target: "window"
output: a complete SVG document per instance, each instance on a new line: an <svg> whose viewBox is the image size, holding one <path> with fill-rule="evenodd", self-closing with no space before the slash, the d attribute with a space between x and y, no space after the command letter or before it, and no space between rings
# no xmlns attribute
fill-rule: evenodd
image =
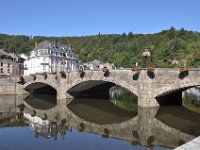
<svg viewBox="0 0 200 150"><path fill-rule="evenodd" d="M43 68L43 70L46 70L46 65L44 65Z"/></svg>
<svg viewBox="0 0 200 150"><path fill-rule="evenodd" d="M10 63L8 63L8 67L10 67Z"/></svg>
<svg viewBox="0 0 200 150"><path fill-rule="evenodd" d="M3 73L3 68L1 68L1 73Z"/></svg>
<svg viewBox="0 0 200 150"><path fill-rule="evenodd" d="M10 73L10 69L8 69L8 73Z"/></svg>
<svg viewBox="0 0 200 150"><path fill-rule="evenodd" d="M46 62L47 61L46 57L43 57L43 62Z"/></svg>
<svg viewBox="0 0 200 150"><path fill-rule="evenodd" d="M57 67L56 65L55 71L58 71L59 69L58 65Z"/></svg>
<svg viewBox="0 0 200 150"><path fill-rule="evenodd" d="M1 66L3 66L3 62L1 62Z"/></svg>
<svg viewBox="0 0 200 150"><path fill-rule="evenodd" d="M56 58L55 63L58 64L58 59L57 60Z"/></svg>

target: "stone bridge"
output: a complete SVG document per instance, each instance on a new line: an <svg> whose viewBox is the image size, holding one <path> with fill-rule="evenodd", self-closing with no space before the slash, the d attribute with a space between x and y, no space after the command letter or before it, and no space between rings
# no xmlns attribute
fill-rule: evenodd
<svg viewBox="0 0 200 150"><path fill-rule="evenodd" d="M179 145L189 141L196 137L194 135L185 133L166 124L157 119L156 116L158 108L139 108L137 117L131 118L126 121L116 123L104 124L99 124L94 122L88 121L84 118L81 118L74 113L66 105L60 104L52 108L44 110L38 109L31 106L24 101L25 108L23 112L27 114L31 114L32 117L36 116L42 118L46 118L43 120L47 120L55 123L59 129L61 124L62 125L72 128L77 128L81 133L82 131L92 133L99 134L103 136L126 140L131 142L133 144L145 146L150 147L154 145L159 146L164 146L174 148L178 147ZM27 118L30 119L32 118ZM188 120L183 120L186 121Z"/></svg>
<svg viewBox="0 0 200 150"><path fill-rule="evenodd" d="M105 75L102 71L98 70L94 71L88 70L84 70L85 74L81 75L77 72L70 72L66 73L64 78L59 74L55 75L51 74L43 75L36 75L33 77L24 77L23 85L19 81L16 87L16 94L25 94L27 90L30 92L39 89L48 85L48 87L52 87L57 95L57 102L61 101L66 100L66 98L94 96L98 94L100 96L105 95L106 91L108 93L110 87L117 85L122 87L128 90L134 94L138 97L138 105L141 107L157 107L162 101L163 97L167 97L166 99L170 99L167 96L176 96L176 98L182 98L181 95L182 91L192 87L200 86L200 69L189 69L189 72L185 72L180 74L179 69L157 69L157 67L153 73L147 73L147 70L143 69L137 72L130 71L132 69L115 70L111 70L109 74ZM178 94L173 94L174 93L180 93Z"/></svg>

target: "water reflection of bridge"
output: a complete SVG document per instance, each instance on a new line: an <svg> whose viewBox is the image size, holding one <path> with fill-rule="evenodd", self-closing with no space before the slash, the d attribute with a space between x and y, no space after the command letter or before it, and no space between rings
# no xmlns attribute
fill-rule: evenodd
<svg viewBox="0 0 200 150"><path fill-rule="evenodd" d="M134 144L137 144L150 147L153 145L170 147L174 148L182 144L195 138L194 134L190 133L185 133L166 124L162 122L155 117L157 113L158 109L154 108L148 109L138 109L138 115L133 118L127 120L123 122L113 123L106 123L98 124L91 121L87 121L87 119L78 117L73 111L73 108L69 109L65 104L59 104L52 108L46 109L47 110L42 110L34 108L25 102L24 101L25 108L24 113L28 114L32 114L32 117L36 116L52 122L51 127L56 126L58 128L57 131L53 130L55 133L48 135L53 135L57 132L63 130L67 131L72 128L76 128L80 131L89 132L99 134L105 137L111 137L130 141ZM162 119L162 115L157 117Z"/></svg>
<svg viewBox="0 0 200 150"><path fill-rule="evenodd" d="M2 110L0 123L3 126L16 120L11 114L23 112L30 121L33 128L35 132L35 136L42 136L47 138L52 137L56 138L59 132L63 137L73 128L76 128L80 131L93 133L102 135L104 137L111 137L126 140L132 142L130 143L146 146L150 146L154 145L161 146L165 146L174 148L185 142L192 140L196 136L200 134L200 130L199 128L200 122L199 117L196 113L192 113L183 109L180 111L185 113L184 117L180 117L174 110L170 111L170 107L166 107L167 111L163 109L138 109L138 115L132 118L130 117L124 119L123 122L116 121L112 122L112 121L102 123L94 122L90 119L86 118L82 118L77 115L77 111L82 109L78 109L74 110L73 106L70 107L65 104L59 103L58 105L50 107L37 109L36 107L33 107L24 101L19 97L16 102L14 97L7 101L1 101L0 106L1 104ZM179 124L174 123L177 119ZM194 120L191 120L192 116L194 116ZM16 105L21 106L16 108ZM26 107L22 107L23 105Z"/></svg>
<svg viewBox="0 0 200 150"><path fill-rule="evenodd" d="M16 105L15 96L11 95L3 95L5 96L1 96L0 99L0 127L2 127L8 124L8 122L13 122L17 119L16 116Z"/></svg>

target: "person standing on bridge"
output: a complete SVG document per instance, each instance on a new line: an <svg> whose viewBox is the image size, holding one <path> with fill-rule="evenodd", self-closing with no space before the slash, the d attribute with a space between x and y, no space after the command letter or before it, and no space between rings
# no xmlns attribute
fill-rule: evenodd
<svg viewBox="0 0 200 150"><path fill-rule="evenodd" d="M135 65L135 67L138 67L138 62L136 62Z"/></svg>
<svg viewBox="0 0 200 150"><path fill-rule="evenodd" d="M188 62L186 58L184 61L184 65L183 65L186 70L187 68L187 64Z"/></svg>

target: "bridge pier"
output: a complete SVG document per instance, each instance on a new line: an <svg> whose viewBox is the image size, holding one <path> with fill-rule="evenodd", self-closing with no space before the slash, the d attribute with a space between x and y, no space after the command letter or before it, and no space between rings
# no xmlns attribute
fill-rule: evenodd
<svg viewBox="0 0 200 150"><path fill-rule="evenodd" d="M158 110L158 108L143 108L145 109L138 108L138 127L137 131L140 136L139 135L139 140L142 146L143 145L147 145L148 148L152 148L153 144L154 141L156 137L154 137L155 135L152 129L153 128L152 123L152 122L156 121L154 120Z"/></svg>
<svg viewBox="0 0 200 150"><path fill-rule="evenodd" d="M64 91L57 91L57 99L72 99L75 98L68 93Z"/></svg>
<svg viewBox="0 0 200 150"><path fill-rule="evenodd" d="M66 99L67 97L66 91L59 88L57 91L57 99Z"/></svg>
<svg viewBox="0 0 200 150"><path fill-rule="evenodd" d="M15 89L16 87L15 92L15 94L18 95L29 95L30 93L24 89L23 85L19 84L14 85L16 86Z"/></svg>
<svg viewBox="0 0 200 150"><path fill-rule="evenodd" d="M74 97L67 92L66 93L66 98L69 99L73 99Z"/></svg>
<svg viewBox="0 0 200 150"><path fill-rule="evenodd" d="M64 90L57 90L57 104L59 104L66 103L66 104L70 103L73 98L73 96L72 96Z"/></svg>
<svg viewBox="0 0 200 150"><path fill-rule="evenodd" d="M138 97L138 106L142 108L146 108L159 107L159 105L156 99L151 97L142 98Z"/></svg>

